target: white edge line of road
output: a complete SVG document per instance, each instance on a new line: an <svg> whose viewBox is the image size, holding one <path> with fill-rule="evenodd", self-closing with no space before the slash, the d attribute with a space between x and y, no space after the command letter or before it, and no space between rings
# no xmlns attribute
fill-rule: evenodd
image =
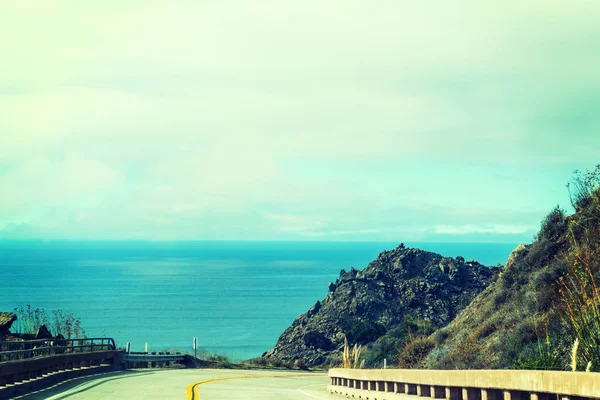
<svg viewBox="0 0 600 400"><path fill-rule="evenodd" d="M300 392L306 396L317 399L322 400L331 400L326 398L325 398L309 393L305 392L303 389L305 388L317 386L323 387L323 385L321 384L313 384L309 385L303 386L302 387L295 389Z"/></svg>

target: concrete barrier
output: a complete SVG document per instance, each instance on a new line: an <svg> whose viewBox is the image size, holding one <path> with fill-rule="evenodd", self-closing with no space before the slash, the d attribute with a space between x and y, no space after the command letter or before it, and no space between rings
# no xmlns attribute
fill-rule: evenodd
<svg viewBox="0 0 600 400"><path fill-rule="evenodd" d="M17 394L28 392L52 385L57 382L79 376L87 375L92 373L105 372L121 368L121 352L116 350L81 353L64 354L30 359L8 361L0 363L0 399L8 398Z"/></svg>
<svg viewBox="0 0 600 400"><path fill-rule="evenodd" d="M329 369L331 382L328 388L329 392L356 398L374 400L390 400L422 397L452 400L544 400L557 399L568 400L584 398L593 399L600 399L600 373L549 371L505 370L401 370L394 369L374 370L346 369Z"/></svg>

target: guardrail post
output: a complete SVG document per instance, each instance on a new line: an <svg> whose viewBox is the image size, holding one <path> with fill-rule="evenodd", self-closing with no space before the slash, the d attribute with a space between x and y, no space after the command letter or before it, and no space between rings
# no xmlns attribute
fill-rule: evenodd
<svg viewBox="0 0 600 400"><path fill-rule="evenodd" d="M530 396L530 400L550 400L550 395L546 393L531 393Z"/></svg>
<svg viewBox="0 0 600 400"><path fill-rule="evenodd" d="M525 398L528 397L524 392L511 390L507 390L503 391L503 396L504 400L529 400Z"/></svg>
<svg viewBox="0 0 600 400"><path fill-rule="evenodd" d="M481 400L503 400L503 394L501 390L487 389L481 389Z"/></svg>
<svg viewBox="0 0 600 400"><path fill-rule="evenodd" d="M481 398L481 392L479 389L473 388L463 388L462 391L462 400L480 400ZM504 399L507 400L512 400L510 399Z"/></svg>

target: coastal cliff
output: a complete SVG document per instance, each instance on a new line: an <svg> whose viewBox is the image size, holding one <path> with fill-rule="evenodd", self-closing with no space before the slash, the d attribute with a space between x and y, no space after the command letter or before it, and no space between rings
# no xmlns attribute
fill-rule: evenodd
<svg viewBox="0 0 600 400"><path fill-rule="evenodd" d="M465 261L462 257L452 258L414 248L408 248L402 244L395 249L383 252L363 270L341 271L338 279L329 285L329 292L322 301L317 301L311 309L297 318L290 327L283 332L274 348L262 355L267 362L276 361L290 363L300 359L309 366L334 365L339 362L345 338L352 344L370 345L371 349L388 346L399 346L412 331L423 329L431 331L447 324L496 278L500 270L495 267L487 267L475 261ZM371 355L371 363L380 362L385 353Z"/></svg>

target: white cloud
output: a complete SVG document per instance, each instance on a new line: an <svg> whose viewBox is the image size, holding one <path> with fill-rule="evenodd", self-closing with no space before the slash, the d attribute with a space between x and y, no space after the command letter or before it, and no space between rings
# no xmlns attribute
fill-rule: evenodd
<svg viewBox="0 0 600 400"><path fill-rule="evenodd" d="M263 236L320 234L333 236L412 234L438 223L438 234L487 233L504 234L521 233L548 204L539 200L552 187L565 183L554 166L567 170L597 163L599 117L593 112L600 99L590 88L600 84L598 52L591 51L600 37L600 6L591 2L436 2L382 1L375 7L362 1L203 1L168 1L98 2L41 0L6 4L0 17L2 66L0 81L0 184L9 189L0 201L0 225L26 222L34 226L76 218L90 236L104 236L117 226L124 237L232 235L236 221L245 221ZM492 210L525 209L529 219L522 227L504 223ZM485 225L468 209L475 209L494 220ZM487 175L493 169L509 171L508 178ZM394 213L393 224L380 216ZM493 166L480 173L479 165ZM446 214L434 211L447 205Z"/></svg>
<svg viewBox="0 0 600 400"><path fill-rule="evenodd" d="M476 233L489 233L502 235L505 234L524 234L536 229L536 226L518 225L442 225L434 226L434 232L438 234L443 234L462 235Z"/></svg>

